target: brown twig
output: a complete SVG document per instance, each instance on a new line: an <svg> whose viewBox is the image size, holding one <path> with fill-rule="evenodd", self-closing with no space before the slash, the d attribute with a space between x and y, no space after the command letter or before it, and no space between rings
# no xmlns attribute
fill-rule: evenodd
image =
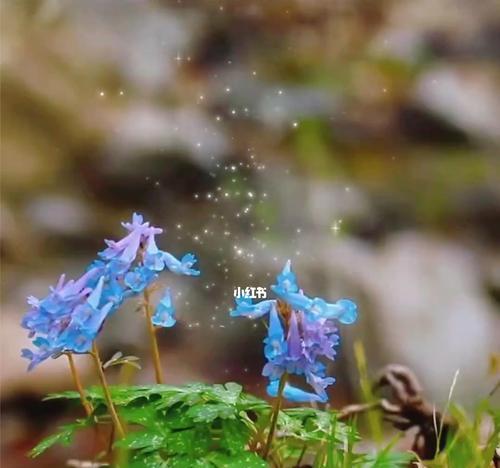
<svg viewBox="0 0 500 468"><path fill-rule="evenodd" d="M418 431L413 442L412 450L422 459L432 459L438 451L443 449L447 434L454 424L450 418L436 411L434 406L425 400L422 395L422 388L415 374L407 367L400 365L393 364L385 367L380 374L375 385L376 389L389 388L393 401L380 400L380 406L384 414L385 419L391 422L395 428L405 431L415 427ZM438 446L438 435L436 431L436 427L440 427L441 438Z"/></svg>

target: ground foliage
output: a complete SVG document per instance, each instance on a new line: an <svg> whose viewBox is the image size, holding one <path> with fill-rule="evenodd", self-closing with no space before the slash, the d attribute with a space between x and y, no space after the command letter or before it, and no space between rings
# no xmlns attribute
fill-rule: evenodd
<svg viewBox="0 0 500 468"><path fill-rule="evenodd" d="M112 396L121 418L127 427L127 437L114 443L116 448L126 451L126 456L122 455L122 464L131 468L145 467L237 467L253 468L272 466L292 466L305 457L316 456L316 466L373 466L373 457L365 454L355 453L353 449L359 437L354 425L338 421L336 412L304 407L281 410L278 421L278 430L269 462L264 461L258 453L265 439L271 407L267 402L243 392L240 385L231 382L223 385L192 384L180 387L165 385L135 386L111 386ZM99 387L91 387L86 394L94 409L92 416L61 427L58 432L39 443L31 452L31 456L37 457L55 444L69 445L75 433L92 425L109 423L103 394ZM377 458L377 466L404 466L412 456L405 453L386 452ZM69 391L48 396L47 399L62 399L79 400L78 392Z"/></svg>

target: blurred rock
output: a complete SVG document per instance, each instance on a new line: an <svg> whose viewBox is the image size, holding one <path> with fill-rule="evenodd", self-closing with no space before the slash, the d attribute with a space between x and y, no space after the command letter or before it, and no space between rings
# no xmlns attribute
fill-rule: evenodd
<svg viewBox="0 0 500 468"><path fill-rule="evenodd" d="M404 233L391 237L379 248L373 250L356 243L340 243L315 249L318 256L332 258L326 265L326 272L335 275L341 271L366 299L365 308L361 308L360 327L364 328L364 343L374 369L386 362L400 362L410 366L421 378L430 395L438 404L446 401L450 384L456 370L460 368L460 376L455 392L456 399L470 404L485 396L492 386L488 378L488 362L490 354L497 349L500 338L500 317L495 313L494 306L484 294L485 286L478 254L461 245L423 234Z"/></svg>
<svg viewBox="0 0 500 468"><path fill-rule="evenodd" d="M72 0L64 5L61 12L68 20L68 26L75 35L75 42L82 45L84 53L92 55L92 62L100 62L107 67L115 67L126 81L128 90L138 90L142 96L160 91L173 82L176 76L179 64L178 57L183 58L186 49L196 36L195 32L200 28L200 17L192 10L174 11L151 2L138 2L131 0L114 0L103 2L91 0L82 4L77 0Z"/></svg>
<svg viewBox="0 0 500 468"><path fill-rule="evenodd" d="M69 196L57 195L45 195L37 198L30 203L26 208L25 217L31 220L34 230L47 236L54 235L58 236L79 237L93 230L94 217L90 208L82 199Z"/></svg>
<svg viewBox="0 0 500 468"><path fill-rule="evenodd" d="M415 85L415 96L416 102L459 127L477 140L485 139L494 142L500 142L500 96L498 92L498 80L486 70L480 68L441 66L430 70L422 75Z"/></svg>
<svg viewBox="0 0 500 468"><path fill-rule="evenodd" d="M181 107L171 110L145 105L139 104L132 106L115 119L114 132L110 136L106 144L107 164L117 171L124 170L129 163L135 158L142 158L144 154L153 153L164 154L167 159L169 155L183 154L187 158L191 159L198 165L206 169L212 166L229 152L230 145L224 131L203 113L191 107Z"/></svg>

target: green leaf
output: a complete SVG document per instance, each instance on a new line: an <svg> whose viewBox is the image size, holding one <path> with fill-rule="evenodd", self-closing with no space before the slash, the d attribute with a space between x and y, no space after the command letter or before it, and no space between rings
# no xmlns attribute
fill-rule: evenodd
<svg viewBox="0 0 500 468"><path fill-rule="evenodd" d="M168 460L165 466L169 468L214 468L214 465L209 461L205 459L198 459L185 456L181 457L176 457Z"/></svg>
<svg viewBox="0 0 500 468"><path fill-rule="evenodd" d="M408 466L410 462L414 460L413 454L406 452L384 452L384 451L374 455L367 455L362 459L361 464L363 467L370 468L404 468Z"/></svg>
<svg viewBox="0 0 500 468"><path fill-rule="evenodd" d="M222 435L220 443L221 448L225 449L231 454L235 454L244 451L247 444L248 444L250 432L247 426L241 421L230 419L226 419L222 421Z"/></svg>
<svg viewBox="0 0 500 468"><path fill-rule="evenodd" d="M44 439L32 449L29 453L30 457L34 458L39 456L49 448L56 444L60 444L66 446L70 445L73 439L74 434L79 430L88 426L91 423L87 420L78 420L74 423L68 424L60 427L58 432Z"/></svg>
<svg viewBox="0 0 500 468"><path fill-rule="evenodd" d="M230 456L220 453L213 452L207 458L218 468L265 468L269 466L266 462L254 453L252 452L246 452L236 456Z"/></svg>
<svg viewBox="0 0 500 468"><path fill-rule="evenodd" d="M239 409L247 411L261 411L270 410L271 406L268 402L249 394L242 393L237 401L237 405Z"/></svg>
<svg viewBox="0 0 500 468"><path fill-rule="evenodd" d="M199 458L207 454L212 444L212 442L209 430L203 426L199 426L193 428L170 433L166 438L166 450L169 455L187 455L191 457Z"/></svg>
<svg viewBox="0 0 500 468"><path fill-rule="evenodd" d="M222 403L210 403L193 406L187 410L187 415L190 417L196 422L210 423L216 419L221 418L221 419L234 418L235 416L235 408Z"/></svg>
<svg viewBox="0 0 500 468"><path fill-rule="evenodd" d="M127 468L166 468L169 466L165 460L163 460L159 453L152 453L136 452L129 461Z"/></svg>
<svg viewBox="0 0 500 468"><path fill-rule="evenodd" d="M168 429L173 430L181 430L191 428L195 425L191 417L188 416L185 406L177 406L168 409L165 412L163 423Z"/></svg>
<svg viewBox="0 0 500 468"><path fill-rule="evenodd" d="M79 399L80 397L79 393L76 391L64 391L66 392L53 393L48 395L43 398L43 401L47 401L61 399Z"/></svg>
<svg viewBox="0 0 500 468"><path fill-rule="evenodd" d="M242 391L242 386L233 382L229 382L224 385L225 386L217 384L212 387L210 393L214 395L216 400L229 405L235 405Z"/></svg>
<svg viewBox="0 0 500 468"><path fill-rule="evenodd" d="M147 427L154 427L159 425L159 418L160 414L158 412L153 406L146 403L141 405L129 406L123 407L119 409L120 416L129 424L138 424Z"/></svg>
<svg viewBox="0 0 500 468"><path fill-rule="evenodd" d="M159 432L147 431L137 431L128 433L124 438L115 442L114 446L130 449L146 449L142 451L152 451L160 449L164 445L165 441L165 435Z"/></svg>

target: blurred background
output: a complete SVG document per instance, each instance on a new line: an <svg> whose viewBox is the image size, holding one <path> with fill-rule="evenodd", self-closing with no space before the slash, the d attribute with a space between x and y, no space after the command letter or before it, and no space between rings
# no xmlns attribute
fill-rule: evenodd
<svg viewBox="0 0 500 468"><path fill-rule="evenodd" d="M263 325L228 318L235 286L269 286L289 257L307 293L327 298L352 297L360 306L359 322L343 329L338 359L331 370L338 380L330 395L334 408L357 400L357 373L352 350L354 339L362 340L368 355L370 373L388 363L408 364L421 379L429 399L439 405L445 402L455 370L461 369L454 398L469 407L488 393L495 383L495 358L500 342L500 161L500 8L497 0L407 0L264 1L33 0L2 2L2 168L1 235L2 274L1 343L2 467L29 467L25 452L69 417L79 413L79 408L39 402L44 394L72 388L65 359L49 361L28 374L19 350L30 343L19 322L26 309L26 295L44 296L62 271L76 278L103 247L103 239L123 236L119 222L138 212L166 231L159 239L160 246L178 256L190 250L198 255L201 278L163 276L176 293L178 325L160 333L167 382L240 380L247 390L264 396L265 382L261 376ZM143 370L133 377L110 373L111 381L152 382L144 322L131 303L106 325L100 343L106 358L118 350L140 356ZM75 459L92 452L87 440L77 440L76 449L56 449L32 466L61 466L70 453ZM95 381L90 361L84 356L77 361L87 385Z"/></svg>

